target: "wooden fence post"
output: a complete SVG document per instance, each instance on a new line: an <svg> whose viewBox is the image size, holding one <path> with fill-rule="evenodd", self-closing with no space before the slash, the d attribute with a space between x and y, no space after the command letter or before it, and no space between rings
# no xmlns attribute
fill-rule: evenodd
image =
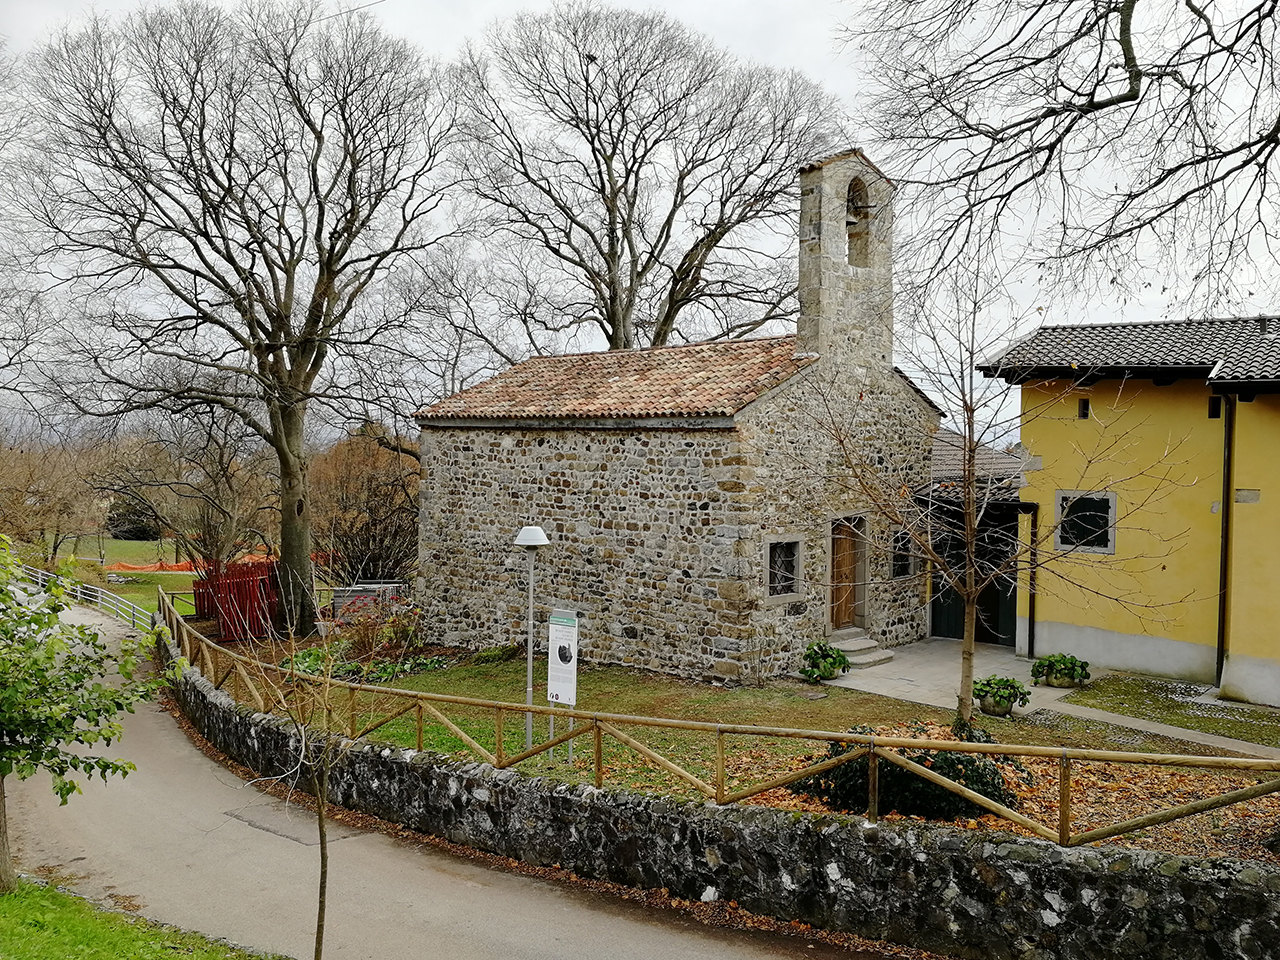
<svg viewBox="0 0 1280 960"><path fill-rule="evenodd" d="M716 765L715 774L716 804L723 804L726 792L725 773L725 754L724 733L720 728L716 730Z"/></svg>
<svg viewBox="0 0 1280 960"><path fill-rule="evenodd" d="M1059 844L1066 847L1070 842L1071 807L1071 759L1065 755L1065 751L1059 762L1060 795L1059 800Z"/></svg>
<svg viewBox="0 0 1280 960"><path fill-rule="evenodd" d="M504 712L500 706L495 709L495 756L498 761L499 766L504 765L506 757L505 746L504 721Z"/></svg>
<svg viewBox="0 0 1280 960"><path fill-rule="evenodd" d="M597 789L603 788L604 776L603 777L602 742L602 731L598 721L595 719L593 732L594 736L594 761L595 785Z"/></svg>
<svg viewBox="0 0 1280 960"><path fill-rule="evenodd" d="M868 758L868 823L875 825L878 821L878 804L879 796L878 773L878 755L876 750L874 737L872 738Z"/></svg>

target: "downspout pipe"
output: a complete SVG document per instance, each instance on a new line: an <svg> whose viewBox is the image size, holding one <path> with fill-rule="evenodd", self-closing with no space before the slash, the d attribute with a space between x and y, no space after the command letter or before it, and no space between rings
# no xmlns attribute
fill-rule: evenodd
<svg viewBox="0 0 1280 960"><path fill-rule="evenodd" d="M1035 648L1036 630L1037 573L1038 569L1039 503L1032 503L1030 514L1030 563L1028 589L1028 658L1034 660L1036 656Z"/></svg>
<svg viewBox="0 0 1280 960"><path fill-rule="evenodd" d="M1221 520L1218 611L1217 619L1216 684L1220 686L1224 669L1228 637L1229 589L1232 507L1234 500L1234 452L1237 397L1233 395L1224 395L1224 411L1222 485L1220 515Z"/></svg>
<svg viewBox="0 0 1280 960"><path fill-rule="evenodd" d="M1035 660L1037 577L1038 567L1039 509L1041 505L1037 502L1023 502L1018 505L1018 513L1029 517L1029 550L1027 563L1028 577L1028 605L1027 658Z"/></svg>

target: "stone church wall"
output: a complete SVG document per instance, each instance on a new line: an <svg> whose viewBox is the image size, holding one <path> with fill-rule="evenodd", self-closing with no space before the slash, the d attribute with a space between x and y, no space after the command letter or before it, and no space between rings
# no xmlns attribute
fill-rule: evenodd
<svg viewBox="0 0 1280 960"><path fill-rule="evenodd" d="M423 431L422 596L427 615L446 641L480 647L522 641L526 633L526 560L523 549L511 546L516 531L524 524L542 525L553 543L538 550L535 571L538 639L545 642L545 618L551 606L578 610L583 658L592 662L621 663L691 677L735 680L741 672L735 655L751 632L748 583L755 542L754 516L760 495L743 478L749 475L748 459L736 430L506 429L505 428L429 428Z"/></svg>

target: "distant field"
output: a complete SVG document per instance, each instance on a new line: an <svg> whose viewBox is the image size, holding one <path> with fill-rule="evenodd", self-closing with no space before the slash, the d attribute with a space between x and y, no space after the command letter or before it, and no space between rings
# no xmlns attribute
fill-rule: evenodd
<svg viewBox="0 0 1280 960"><path fill-rule="evenodd" d="M116 540L105 536L101 539L85 537L64 547L61 556L73 555L86 560L98 560L100 545L107 564L121 562L135 564L150 564L158 561L171 562L175 560L173 540L143 541Z"/></svg>
<svg viewBox="0 0 1280 960"><path fill-rule="evenodd" d="M139 565L151 564L160 561L171 563L175 561L173 540L151 541L127 541L103 537L101 542L96 538L84 538L63 550L62 557L74 555L81 560L94 562L98 561L100 544L106 565L125 563ZM112 573L112 577L128 577L128 582L109 582L108 590L153 613L157 608L156 588L158 584L171 593L191 592L194 576L190 573L150 572Z"/></svg>
<svg viewBox="0 0 1280 960"><path fill-rule="evenodd" d="M128 577L129 582L109 582L108 589L113 593L152 613L157 610L157 585L161 586L167 593L191 593L194 576L189 573L126 573L118 576Z"/></svg>

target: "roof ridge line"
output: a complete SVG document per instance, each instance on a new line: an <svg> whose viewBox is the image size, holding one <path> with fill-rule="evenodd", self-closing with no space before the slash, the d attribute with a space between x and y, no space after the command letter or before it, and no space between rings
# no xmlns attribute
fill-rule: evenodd
<svg viewBox="0 0 1280 960"><path fill-rule="evenodd" d="M1261 319L1280 318L1280 314L1261 314L1250 317L1209 317L1174 319L1144 320L1124 320L1100 322L1044 324L1031 330L1032 335L1039 330L1064 330L1148 326L1180 325L1194 324L1255 322Z"/></svg>
<svg viewBox="0 0 1280 960"><path fill-rule="evenodd" d="M590 350L559 354L534 354L517 363L522 363L535 360L564 359L578 357L609 356L630 356L640 354L654 353L659 351L692 349L694 348L752 344L793 339L797 336L793 333L749 338L739 338L719 340L706 340L680 344L621 349Z"/></svg>

